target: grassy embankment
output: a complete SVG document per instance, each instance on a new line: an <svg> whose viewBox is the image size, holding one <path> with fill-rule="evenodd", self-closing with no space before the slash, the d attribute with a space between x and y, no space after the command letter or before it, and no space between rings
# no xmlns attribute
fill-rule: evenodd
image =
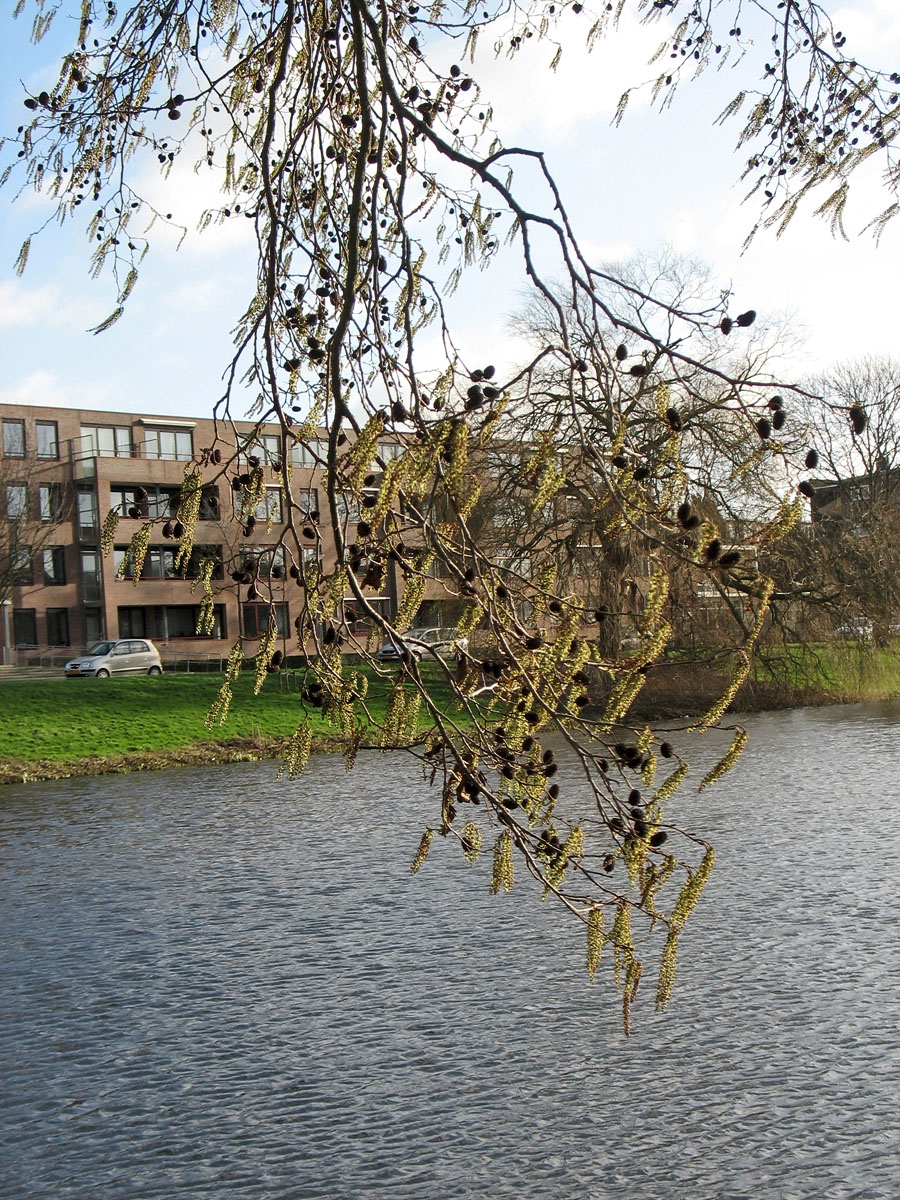
<svg viewBox="0 0 900 1200"><path fill-rule="evenodd" d="M883 648L856 642L761 646L752 673L736 697L733 712L883 700L900 697L900 643ZM716 662L711 654L674 655L653 668L632 712L643 719L676 717L703 711L725 690L730 672L727 663Z"/></svg>
<svg viewBox="0 0 900 1200"><path fill-rule="evenodd" d="M204 720L223 676L216 674L187 675L169 674L158 680L145 677L120 680L7 680L0 685L0 783L155 768L182 763L207 763L278 757L303 716L298 691L281 691L278 676L269 677L259 696L252 695L253 677L249 672L239 678L227 722L207 731ZM900 697L900 654L897 646L882 649L851 643L766 648L732 708L741 711ZM654 667L632 711L637 719L680 717L701 712L723 691L729 674L701 658L671 658ZM436 671L423 664L435 700L443 710L453 711L449 690ZM316 749L335 748L334 729L317 713L312 718ZM372 681L369 703L375 717L383 717L389 688L383 681ZM602 702L602 687L594 692L595 701Z"/></svg>
<svg viewBox="0 0 900 1200"><path fill-rule="evenodd" d="M83 774L98 774L154 768L181 763L205 763L277 757L303 718L303 707L297 691L281 691L277 675L268 678L260 694L254 697L252 671L239 677L227 721L209 731L205 726L206 715L222 681L221 674L168 674L160 678L141 677L105 680L32 680L10 679L0 684L0 783ZM376 719L384 716L389 689L383 681L371 681L368 703ZM334 728L313 709L314 747L327 748L334 745ZM425 667L432 695L443 708L451 704L446 684Z"/></svg>

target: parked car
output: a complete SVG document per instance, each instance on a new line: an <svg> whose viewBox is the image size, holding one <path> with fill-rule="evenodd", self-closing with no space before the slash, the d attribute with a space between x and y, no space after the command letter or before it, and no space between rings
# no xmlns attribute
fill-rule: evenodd
<svg viewBox="0 0 900 1200"><path fill-rule="evenodd" d="M468 647L468 638L459 637L456 628L422 627L410 629L395 641L389 640L382 645L378 653L378 660L384 662L400 661L406 653L420 660L424 655L437 654L443 657L455 657L458 651L465 653Z"/></svg>
<svg viewBox="0 0 900 1200"><path fill-rule="evenodd" d="M161 656L157 648L147 639L120 640L100 642L85 654L65 664L65 678L77 678L81 677L104 678L119 674L146 674L158 677L162 672Z"/></svg>
<svg viewBox="0 0 900 1200"><path fill-rule="evenodd" d="M858 617L835 629L833 636L837 639L867 641L871 639L873 634L873 624L867 617Z"/></svg>

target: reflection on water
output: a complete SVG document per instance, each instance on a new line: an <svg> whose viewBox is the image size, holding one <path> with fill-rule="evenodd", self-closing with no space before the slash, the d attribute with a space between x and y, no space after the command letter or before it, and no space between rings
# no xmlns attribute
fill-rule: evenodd
<svg viewBox="0 0 900 1200"><path fill-rule="evenodd" d="M277 783L270 763L5 788L0 793L4 941L0 985L0 1196L12 1198L343 1198L686 1200L898 1200L900 1012L896 882L900 833L900 705L878 705L763 715L750 720L751 744L737 769L716 788L681 800L694 826L711 831L720 864L683 940L682 965L669 1013L654 1014L650 982L627 1042L606 980L587 985L582 933L522 883L508 896L487 896L487 861L473 871L438 843L421 875L410 877L408 864L434 802L402 757L371 755L348 777L339 760L316 759L303 783Z"/></svg>

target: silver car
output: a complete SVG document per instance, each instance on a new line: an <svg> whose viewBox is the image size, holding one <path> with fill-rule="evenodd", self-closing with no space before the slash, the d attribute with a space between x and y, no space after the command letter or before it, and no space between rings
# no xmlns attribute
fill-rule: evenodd
<svg viewBox="0 0 900 1200"><path fill-rule="evenodd" d="M406 653L417 659L429 654L437 654L443 657L454 656L459 652L466 653L468 646L468 639L460 636L455 628L421 627L408 630L396 641L387 641L381 647L378 653L378 659L383 662L400 661Z"/></svg>
<svg viewBox="0 0 900 1200"><path fill-rule="evenodd" d="M148 639L102 641L85 654L66 663L64 675L68 678L90 677L103 678L121 674L146 674L158 677L162 672L161 656L156 647Z"/></svg>

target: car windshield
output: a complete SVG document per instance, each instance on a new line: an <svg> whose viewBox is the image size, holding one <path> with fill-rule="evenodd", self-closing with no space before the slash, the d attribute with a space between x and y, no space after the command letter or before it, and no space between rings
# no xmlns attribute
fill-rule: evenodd
<svg viewBox="0 0 900 1200"><path fill-rule="evenodd" d="M109 654L112 650L115 644L114 642L105 641L96 645L88 652L90 656L104 656Z"/></svg>

